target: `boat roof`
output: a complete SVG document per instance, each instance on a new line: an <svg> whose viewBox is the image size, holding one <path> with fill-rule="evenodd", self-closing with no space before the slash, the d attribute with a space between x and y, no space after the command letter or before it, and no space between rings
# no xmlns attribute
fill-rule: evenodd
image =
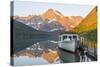
<svg viewBox="0 0 100 67"><path fill-rule="evenodd" d="M75 34L78 35L78 34L74 32L70 32L66 31L67 32L61 32L60 35L67 34L73 34L71 35Z"/></svg>
<svg viewBox="0 0 100 67"><path fill-rule="evenodd" d="M78 34L62 34L59 36L74 36L72 35L77 36L78 36Z"/></svg>

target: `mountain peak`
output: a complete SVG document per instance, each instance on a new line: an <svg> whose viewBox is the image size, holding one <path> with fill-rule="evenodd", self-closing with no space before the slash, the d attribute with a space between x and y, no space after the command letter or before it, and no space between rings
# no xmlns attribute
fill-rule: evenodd
<svg viewBox="0 0 100 67"><path fill-rule="evenodd" d="M49 9L47 10L49 11L55 11L51 8Z"/></svg>
<svg viewBox="0 0 100 67"><path fill-rule="evenodd" d="M46 10L48 11L44 13L46 14L47 13L48 14L49 13L59 16L63 16L62 13L56 10L49 8L51 9Z"/></svg>
<svg viewBox="0 0 100 67"><path fill-rule="evenodd" d="M56 10L50 8L50 10L49 8L47 12L51 12L58 15L58 14L61 15L62 15L62 13Z"/></svg>
<svg viewBox="0 0 100 67"><path fill-rule="evenodd" d="M49 9L44 13L42 14L45 15L52 16L50 15L54 16L55 14L55 10L50 8L51 9Z"/></svg>
<svg viewBox="0 0 100 67"><path fill-rule="evenodd" d="M46 12L41 15L41 16L44 20L47 19L51 20L55 19L57 22L63 26L64 26L65 29L69 29L70 23L67 22L69 21L67 21L65 16L58 11L53 9L48 9Z"/></svg>

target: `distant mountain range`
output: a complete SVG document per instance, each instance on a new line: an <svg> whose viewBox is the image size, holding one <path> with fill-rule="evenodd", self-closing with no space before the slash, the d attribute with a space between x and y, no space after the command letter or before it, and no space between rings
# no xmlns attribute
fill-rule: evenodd
<svg viewBox="0 0 100 67"><path fill-rule="evenodd" d="M65 28L63 26L56 21L51 20L47 19L43 20L40 16L33 15L35 16L30 17L32 18L27 20L24 16L24 18L22 17L17 17L16 20L21 22L37 30L45 31L48 32L52 32L58 30L63 30Z"/></svg>
<svg viewBox="0 0 100 67"><path fill-rule="evenodd" d="M40 16L44 19L54 20L59 22L58 23L62 25L66 31L67 31L75 27L81 22L82 18L81 16L65 16L60 12L56 10L50 9L48 9L48 10Z"/></svg>
<svg viewBox="0 0 100 67"><path fill-rule="evenodd" d="M60 12L56 10L50 9L49 9L45 12L40 15L31 15L23 17L15 16L14 15L13 19L23 23L37 30L49 32L59 31L60 30L69 31L78 32L78 33L90 30L96 29L97 27L97 12L95 7L85 18L83 18L80 16L65 16Z"/></svg>
<svg viewBox="0 0 100 67"><path fill-rule="evenodd" d="M14 15L13 19L21 22L34 28L34 29L48 32L51 32L59 30L64 30L69 31L69 30L74 28L81 22L83 18L80 16L64 16L63 14L56 10L50 9L49 8L46 12L40 15L31 15L23 17L15 16Z"/></svg>

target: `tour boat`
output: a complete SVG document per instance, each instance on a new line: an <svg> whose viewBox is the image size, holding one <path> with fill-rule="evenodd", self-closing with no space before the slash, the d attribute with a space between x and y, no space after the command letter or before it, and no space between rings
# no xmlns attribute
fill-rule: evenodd
<svg viewBox="0 0 100 67"><path fill-rule="evenodd" d="M58 47L72 52L75 52L76 49L79 45L79 39L80 41L78 34L61 34L59 37Z"/></svg>

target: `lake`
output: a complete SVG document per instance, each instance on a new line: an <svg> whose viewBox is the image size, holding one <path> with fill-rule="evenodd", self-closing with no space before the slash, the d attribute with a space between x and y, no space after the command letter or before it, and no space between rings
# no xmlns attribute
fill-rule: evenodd
<svg viewBox="0 0 100 67"><path fill-rule="evenodd" d="M15 54L14 55L14 66L21 66L25 65L23 66L28 65L35 65L50 64L56 64L70 62L75 62L79 61L80 57L79 59L79 56L77 56L68 52L65 51L59 48L58 47L58 42L53 40L48 40L46 41L42 41L35 43L34 43L30 46L20 51Z"/></svg>

